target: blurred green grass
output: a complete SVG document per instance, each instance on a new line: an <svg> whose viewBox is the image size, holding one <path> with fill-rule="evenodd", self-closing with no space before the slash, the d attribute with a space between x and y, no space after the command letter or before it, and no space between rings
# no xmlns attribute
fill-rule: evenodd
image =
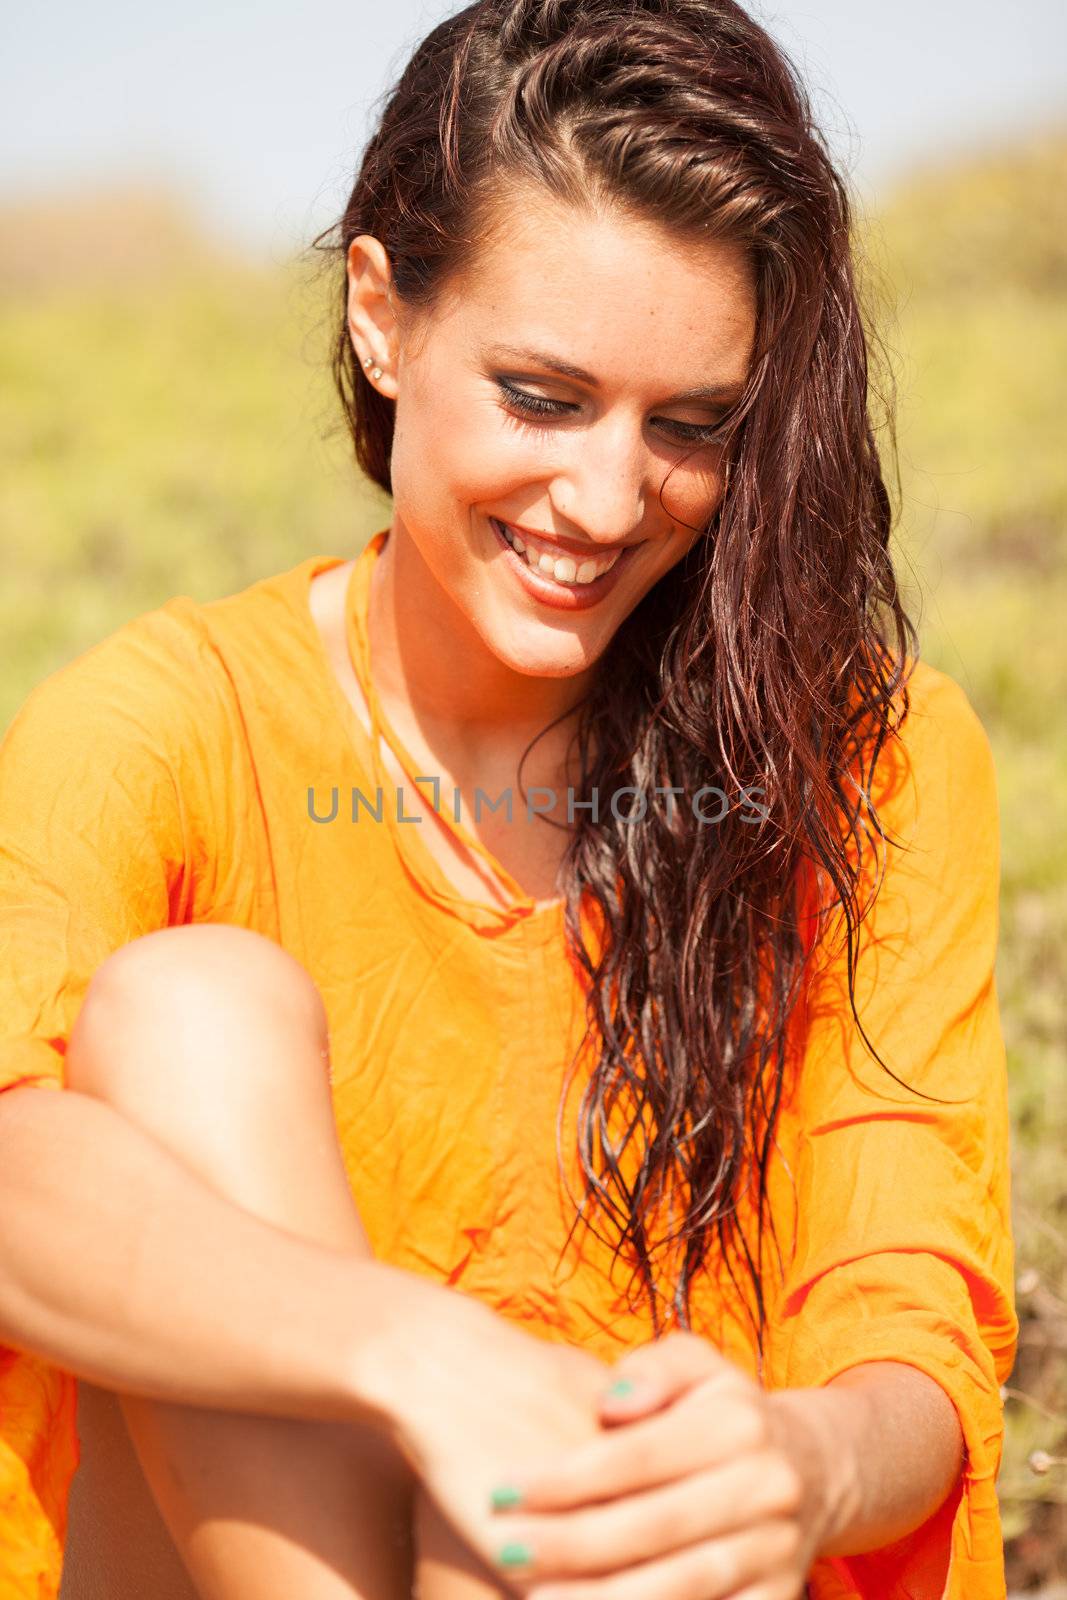
<svg viewBox="0 0 1067 1600"><path fill-rule="evenodd" d="M1067 132L1054 130L1034 140L913 174L861 228L869 303L884 338L897 391L901 472L897 568L928 659L960 681L987 729L997 762L1001 809L1003 886L997 982L1008 1050L1013 1131L1013 1196L1022 1341L1006 1396L1007 1437L1000 1483L1011 1588L1019 1593L1067 1577L1067 1441L1067 833L1067 458L1062 444L1067 385ZM389 500L357 475L327 373L333 301L306 261L261 266L225 257L158 193L131 190L96 199L8 208L0 255L0 529L6 565L0 599L0 727L40 679L129 619L181 592L203 600L234 591L317 552L351 555L389 518Z"/></svg>

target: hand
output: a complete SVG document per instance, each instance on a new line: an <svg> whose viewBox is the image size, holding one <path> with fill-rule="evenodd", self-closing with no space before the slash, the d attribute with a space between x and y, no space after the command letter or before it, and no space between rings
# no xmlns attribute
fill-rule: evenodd
<svg viewBox="0 0 1067 1600"><path fill-rule="evenodd" d="M515 1456L507 1481L523 1491L519 1507L495 1512L498 1549L525 1545L532 1558L520 1566L493 1565L514 1590L532 1600L671 1600L798 1600L822 1537L813 1484L798 1464L808 1453L791 1450L787 1428L770 1395L701 1338L679 1331L629 1353L611 1368L611 1377L633 1379L633 1392L622 1398L601 1397L601 1434L542 1468Z"/></svg>
<svg viewBox="0 0 1067 1600"><path fill-rule="evenodd" d="M457 1535L495 1572L499 1540L490 1497L509 1462L549 1465L593 1439L602 1430L596 1404L615 1369L590 1353L528 1334L481 1302L428 1280L406 1275L401 1313L375 1342L371 1364L374 1376L366 1381L388 1423L391 1437Z"/></svg>

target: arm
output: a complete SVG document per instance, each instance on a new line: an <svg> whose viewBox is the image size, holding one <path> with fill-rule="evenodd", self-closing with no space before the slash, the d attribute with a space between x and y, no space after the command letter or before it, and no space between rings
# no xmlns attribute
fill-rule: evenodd
<svg viewBox="0 0 1067 1600"><path fill-rule="evenodd" d="M302 1241L227 1202L111 1107L86 1095L22 1086L0 1093L0 1212L8 1221L0 1241L0 1340L32 1351L89 1381L149 1397L215 1408L390 1425L368 1378L374 1348L391 1327L434 1312L423 1300L449 1292L388 1265Z"/></svg>
<svg viewBox="0 0 1067 1600"><path fill-rule="evenodd" d="M955 1407L938 1384L921 1371L899 1363L873 1362L850 1368L823 1387L777 1391L769 1396L781 1446L794 1464L805 1487L805 1520L820 1531L817 1555L821 1558L856 1554L891 1543L921 1525L943 1504L962 1469L963 1437Z"/></svg>
<svg viewBox="0 0 1067 1600"><path fill-rule="evenodd" d="M211 652L173 607L138 619L37 685L0 742L0 1338L11 1347L0 1351L0 1498L32 1490L23 1466L48 1440L68 1463L71 1443L52 1419L70 1419L69 1389L55 1369L152 1398L297 1416L378 1416L355 1374L358 1351L417 1293L420 1309L435 1286L296 1238L228 1203L110 1106L66 1087L65 1048L92 977L110 953L149 931L180 921L211 920L215 836L232 798L216 758L235 712L228 680L213 668Z"/></svg>
<svg viewBox="0 0 1067 1600"><path fill-rule="evenodd" d="M58 1584L68 1493L78 1459L74 1373L150 1399L297 1417L378 1422L473 1546L491 1556L488 1495L508 1446L555 1447L596 1430L590 1391L602 1364L528 1335L461 1291L352 1253L317 1248L224 1202L111 1105L73 1089L66 1048L91 981L111 953L154 928L253 913L258 902L241 876L252 842L235 827L252 797L234 791L223 759L240 713L231 676L217 665L210 636L198 640L185 623L192 603L141 619L38 687L0 745L0 1339L0 1485L5 1534L0 1591L18 1561L20 1582ZM149 1051L144 1073L168 1071Z"/></svg>
<svg viewBox="0 0 1067 1600"><path fill-rule="evenodd" d="M860 1503L847 1510L829 1561L835 1576L864 1596L908 1590L987 1600L1003 1585L1003 1549L995 1484L1003 1438L1001 1387L1010 1370L1019 1328L1014 1310L1007 1077L995 982L999 877L999 824L994 764L988 738L958 685L929 669L917 675L914 708L876 786L879 814L900 847L889 850L878 900L862 924L855 999L861 1023L889 1071L870 1058L849 1009L843 932L818 965L805 1002L803 1051L784 1145L791 1181L783 1187L783 1218L795 1199L796 1241L774 1309L769 1389L793 1392L793 1416L833 1417L860 1450L839 1452L835 1429L829 1429L830 1469L855 1475ZM957 1471L915 1386L922 1375L931 1404L954 1409L965 1449ZM884 1526L864 1537L847 1524L881 1497ZM859 1386L891 1371L913 1394ZM865 1408L870 1439L853 1429L845 1402ZM871 1440L887 1441L887 1456Z"/></svg>

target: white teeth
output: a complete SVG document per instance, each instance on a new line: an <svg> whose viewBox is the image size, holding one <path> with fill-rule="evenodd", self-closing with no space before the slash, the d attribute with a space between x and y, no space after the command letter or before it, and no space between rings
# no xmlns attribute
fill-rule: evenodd
<svg viewBox="0 0 1067 1600"><path fill-rule="evenodd" d="M503 523L497 523L507 541L520 555L525 554L528 565L560 583L583 585L591 583L615 565L623 552L619 552L606 561L590 559L578 563L570 556L555 556L530 545Z"/></svg>

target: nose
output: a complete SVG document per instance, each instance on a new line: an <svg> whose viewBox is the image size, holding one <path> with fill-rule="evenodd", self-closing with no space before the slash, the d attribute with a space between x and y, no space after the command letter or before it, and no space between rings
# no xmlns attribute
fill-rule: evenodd
<svg viewBox="0 0 1067 1600"><path fill-rule="evenodd" d="M565 445L566 453L555 473L550 492L553 503L562 518L593 543L611 545L631 538L643 526L652 458L641 438L639 426L623 417L604 418L580 437L572 435Z"/></svg>

